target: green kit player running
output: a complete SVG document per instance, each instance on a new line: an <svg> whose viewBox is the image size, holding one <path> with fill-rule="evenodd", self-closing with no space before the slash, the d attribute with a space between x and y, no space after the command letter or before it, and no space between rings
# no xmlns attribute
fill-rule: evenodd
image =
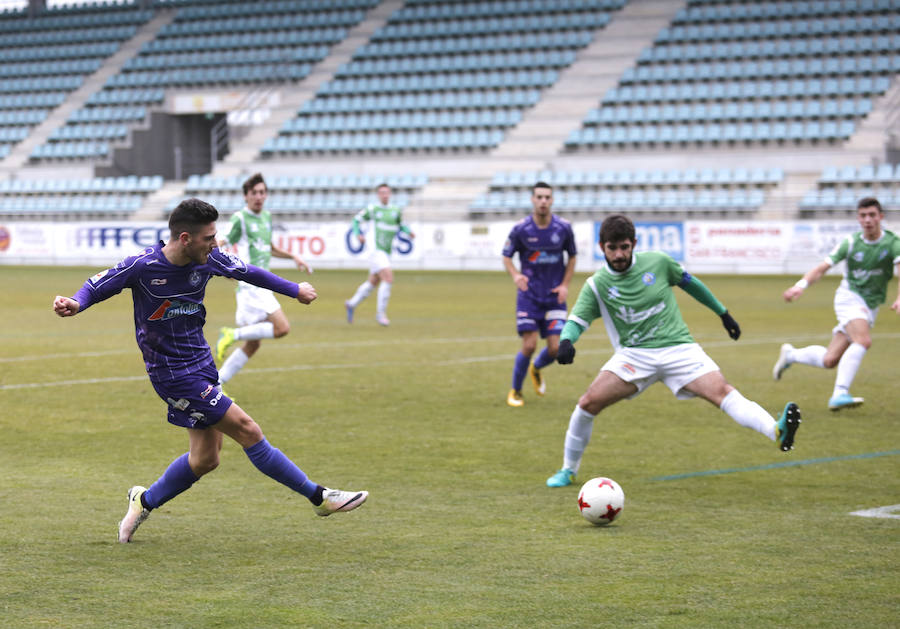
<svg viewBox="0 0 900 629"><path fill-rule="evenodd" d="M365 243L366 239L360 228L360 223L372 221L374 230L375 246L370 258L370 274L366 281L359 286L353 296L345 302L346 315L348 323L353 323L354 309L377 287L376 321L383 326L388 326L390 322L386 314L393 281L393 274L390 261L390 255L395 237L401 231L414 238L414 234L402 221L402 213L399 207L390 203L391 189L387 183L381 183L376 189L378 203L370 204L355 216L352 223L352 231L361 243Z"/></svg>
<svg viewBox="0 0 900 629"><path fill-rule="evenodd" d="M871 331L880 305L885 302L888 284L895 270L900 274L900 239L893 233L880 227L884 216L882 206L876 198L867 197L858 201L857 218L862 230L849 236L837 245L827 258L805 274L798 282L783 293L784 300L790 302L799 298L807 287L822 277L829 268L843 260L847 262L844 276L835 293L834 307L838 325L832 329L832 339L828 347L815 345L795 349L791 344L783 344L773 370L773 378L779 381L785 369L796 363L822 368L837 368L833 392L828 404L829 409L835 411L863 404L863 398L851 396L849 390L866 352L871 345ZM897 296L890 309L900 314L900 289Z"/></svg>
<svg viewBox="0 0 900 629"><path fill-rule="evenodd" d="M227 349L237 341L244 341L243 346L232 352L219 370L219 386L223 385L238 373L259 348L263 339L283 337L290 332L290 324L273 292L244 282L239 282L236 291L237 306L235 316L237 327L222 327L216 347L216 359L220 362L224 360ZM229 230L224 239L217 242L219 247L229 244L237 245L239 257L253 265L268 270L272 256L293 259L299 269L312 273L312 269L300 256L281 249L272 243L272 215L263 207L268 195L267 186L261 174L257 172L246 180L242 186L246 206L231 217Z"/></svg>
<svg viewBox="0 0 900 629"><path fill-rule="evenodd" d="M602 317L615 352L579 400L571 416L564 444L563 467L546 481L549 487L567 486L573 482L590 439L595 416L603 409L623 399L635 396L657 381L662 381L679 400L698 396L714 404L741 425L753 429L775 441L781 450L792 450L795 433L801 421L798 406L789 401L777 421L758 404L745 398L727 382L716 364L693 339L681 314L671 287L676 285L719 315L730 337L736 341L741 334L738 324L704 284L688 273L671 257L661 252L633 252L636 239L634 224L625 215L610 215L601 225L599 243L606 260L606 264L585 282L561 335L557 359L560 364L571 364L575 355L574 343L596 318Z"/></svg>

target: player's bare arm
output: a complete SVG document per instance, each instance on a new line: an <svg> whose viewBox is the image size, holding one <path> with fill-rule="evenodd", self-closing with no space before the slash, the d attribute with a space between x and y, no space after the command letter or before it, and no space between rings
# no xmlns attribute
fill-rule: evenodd
<svg viewBox="0 0 900 629"><path fill-rule="evenodd" d="M891 310L899 314L900 314L900 282L898 282L898 295L896 299L891 306ZM895 275L900 276L900 263L895 266Z"/></svg>
<svg viewBox="0 0 900 629"><path fill-rule="evenodd" d="M271 254L277 258L292 259L300 270L312 274L313 270L312 268L300 255L291 253L273 244L271 246Z"/></svg>
<svg viewBox="0 0 900 629"><path fill-rule="evenodd" d="M80 309L80 304L76 301L70 298L62 296L56 296L54 300L53 307L56 314L61 317L75 316Z"/></svg>
<svg viewBox="0 0 900 629"><path fill-rule="evenodd" d="M528 290L528 286L529 278L518 271L514 265L511 258L503 256L503 260L504 266L512 278L518 289L524 292Z"/></svg>
<svg viewBox="0 0 900 629"><path fill-rule="evenodd" d="M783 292L783 297L786 302L790 302L798 298L808 286L819 280L827 271L831 266L830 262L823 261L805 274L799 281Z"/></svg>

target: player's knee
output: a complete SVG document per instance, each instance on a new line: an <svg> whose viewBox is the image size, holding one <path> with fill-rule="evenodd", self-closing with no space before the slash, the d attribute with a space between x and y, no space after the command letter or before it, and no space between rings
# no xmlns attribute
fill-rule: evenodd
<svg viewBox="0 0 900 629"><path fill-rule="evenodd" d="M281 324L275 325L273 328L273 334L274 338L280 338L286 336L290 331L290 324L286 322Z"/></svg>
<svg viewBox="0 0 900 629"><path fill-rule="evenodd" d="M192 453L189 460L190 467L195 474L199 477L209 473L216 469L219 464L219 454L218 449L212 451L204 452L197 454Z"/></svg>
<svg viewBox="0 0 900 629"><path fill-rule="evenodd" d="M587 392L581 396L578 401L578 406L584 411L592 415L596 415L603 409L603 405L601 401L593 398L590 394L590 392Z"/></svg>
<svg viewBox="0 0 900 629"><path fill-rule="evenodd" d="M860 345L866 350L870 349L872 342L871 338L868 334L854 341Z"/></svg>
<svg viewBox="0 0 900 629"><path fill-rule="evenodd" d="M839 361L841 356L839 355L826 354L823 359L823 366L828 369L832 369L837 365Z"/></svg>

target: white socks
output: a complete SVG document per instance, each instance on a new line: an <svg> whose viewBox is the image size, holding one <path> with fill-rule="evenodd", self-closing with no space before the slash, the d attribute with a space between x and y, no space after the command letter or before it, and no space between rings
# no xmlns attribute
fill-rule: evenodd
<svg viewBox="0 0 900 629"><path fill-rule="evenodd" d="M348 304L353 308L356 308L364 299L368 297L374 288L374 285L368 281L368 279L360 285L353 296L348 300Z"/></svg>
<svg viewBox="0 0 900 629"><path fill-rule="evenodd" d="M843 355L838 363L834 391L833 395L848 393L851 385L859 368L863 358L867 350L864 346L858 343L851 343Z"/></svg>
<svg viewBox="0 0 900 629"><path fill-rule="evenodd" d="M377 304L376 313L382 316L386 315L387 306L390 298L392 284L382 280L378 287L377 296Z"/></svg>
<svg viewBox="0 0 900 629"><path fill-rule="evenodd" d="M720 409L741 425L754 430L768 437L774 441L776 437L776 423L772 416L758 404L743 397L735 388L722 401Z"/></svg>
<svg viewBox="0 0 900 629"><path fill-rule="evenodd" d="M236 375L247 362L249 358L245 353L242 348L238 348L229 355L219 371L219 385L223 384L227 382Z"/></svg>
<svg viewBox="0 0 900 629"><path fill-rule="evenodd" d="M270 320L240 327L235 329L235 340L257 340L274 338L274 324Z"/></svg>
<svg viewBox="0 0 900 629"><path fill-rule="evenodd" d="M591 438L594 416L583 410L577 404L571 416L565 439L563 467L577 473L584 452Z"/></svg>
<svg viewBox="0 0 900 629"><path fill-rule="evenodd" d="M801 348L795 348L789 353L788 360L789 363L797 363L820 368L824 368L824 357L827 351L825 347L820 345L813 345Z"/></svg>
<svg viewBox="0 0 900 629"><path fill-rule="evenodd" d="M864 346L858 343L851 343L838 362L833 395L847 394L867 350ZM824 359L827 349L819 344L805 347L792 349L788 357L788 362L801 364L821 368L825 368Z"/></svg>

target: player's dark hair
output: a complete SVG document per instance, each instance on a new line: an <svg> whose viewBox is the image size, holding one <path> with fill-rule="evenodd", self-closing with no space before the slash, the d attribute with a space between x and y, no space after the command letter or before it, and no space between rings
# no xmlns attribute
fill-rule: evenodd
<svg viewBox="0 0 900 629"><path fill-rule="evenodd" d="M169 226L172 238L177 238L183 231L193 235L202 227L216 221L218 217L218 210L211 204L196 198L188 198L179 203L169 216Z"/></svg>
<svg viewBox="0 0 900 629"><path fill-rule="evenodd" d="M622 214L614 214L607 217L602 223L599 234L599 244L621 242L627 240L634 243L636 239L636 234L634 225L628 217Z"/></svg>
<svg viewBox="0 0 900 629"><path fill-rule="evenodd" d="M242 185L243 193L245 196L249 193L252 188L261 183L267 187L267 185L261 173L257 172L249 177Z"/></svg>
<svg viewBox="0 0 900 629"><path fill-rule="evenodd" d="M551 190L551 193L553 189L551 185L543 181L537 181L532 187L532 195L534 195L536 190L539 188Z"/></svg>
<svg viewBox="0 0 900 629"><path fill-rule="evenodd" d="M860 199L857 205L857 210L870 207L876 207L879 212L883 214L883 209L880 203L876 198L872 197L865 197Z"/></svg>
<svg viewBox="0 0 900 629"><path fill-rule="evenodd" d="M392 190L391 186L386 182L379 183L375 188L376 191L381 188L384 187L389 188L387 189Z"/></svg>

